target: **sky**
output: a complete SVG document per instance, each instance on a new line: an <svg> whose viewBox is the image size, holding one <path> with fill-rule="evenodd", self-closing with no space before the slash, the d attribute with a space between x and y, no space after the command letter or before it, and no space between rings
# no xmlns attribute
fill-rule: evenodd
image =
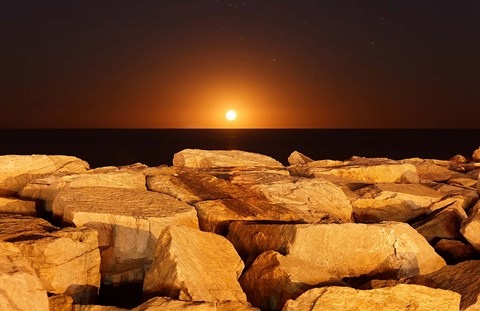
<svg viewBox="0 0 480 311"><path fill-rule="evenodd" d="M480 128L480 0L311 0L243 0L151 0L133 1L18 0L0 2L0 112L2 128ZM238 117L235 121L226 121L225 114L228 109L236 110Z"/></svg>

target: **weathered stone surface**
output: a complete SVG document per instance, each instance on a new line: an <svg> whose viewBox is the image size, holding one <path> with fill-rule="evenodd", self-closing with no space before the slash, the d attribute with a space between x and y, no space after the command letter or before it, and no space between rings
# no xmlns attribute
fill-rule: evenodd
<svg viewBox="0 0 480 311"><path fill-rule="evenodd" d="M455 162L458 163L468 163L468 161L465 156L458 154L449 159L449 161Z"/></svg>
<svg viewBox="0 0 480 311"><path fill-rule="evenodd" d="M427 273L438 270L445 265L444 260L435 253L433 249L422 236L407 224L390 222L378 224L354 224L350 223L340 224L288 224L282 225L260 224L252 224L237 222L231 224L227 238L232 242L242 258L246 258L247 265L262 252L269 250L274 250L288 256L297 257L321 268L326 272L341 278L346 277L355 277L364 275L385 277L390 276L395 277L410 276Z"/></svg>
<svg viewBox="0 0 480 311"><path fill-rule="evenodd" d="M478 149L474 150L473 154L472 152L472 157L473 161L478 162L480 162L480 146Z"/></svg>
<svg viewBox="0 0 480 311"><path fill-rule="evenodd" d="M436 243L434 247L436 252L446 260L447 264L455 264L466 260L473 259L476 254L474 248L470 245L469 245L457 240L441 239Z"/></svg>
<svg viewBox="0 0 480 311"><path fill-rule="evenodd" d="M72 310L70 311L128 311L128 309L125 309L112 306L91 305L83 305L76 304L72 305ZM152 311L157 310L161 310L159 309L152 309Z"/></svg>
<svg viewBox="0 0 480 311"><path fill-rule="evenodd" d="M241 288L238 279L242 272L244 265L231 243L223 237L215 234L184 227L170 226L165 229L158 239L155 251L154 260L150 269L146 274L143 286L143 291L151 293L159 293L174 298L186 300L216 302L221 301L246 301L246 297Z"/></svg>
<svg viewBox="0 0 480 311"><path fill-rule="evenodd" d="M52 311L72 311L72 307L73 301L72 297L71 297L67 295L53 295L55 296L51 296L48 298L49 304L49 310Z"/></svg>
<svg viewBox="0 0 480 311"><path fill-rule="evenodd" d="M480 250L480 200L469 212L468 218L462 223L460 231L465 238L475 249L478 253Z"/></svg>
<svg viewBox="0 0 480 311"><path fill-rule="evenodd" d="M461 177L463 178L453 178L449 180L448 181L449 184L455 186L470 188L475 189L477 185L477 179L471 178Z"/></svg>
<svg viewBox="0 0 480 311"><path fill-rule="evenodd" d="M35 216L36 214L35 202L31 201L27 201L14 198L4 198L0 197L0 213L7 214L16 214L28 216Z"/></svg>
<svg viewBox="0 0 480 311"><path fill-rule="evenodd" d="M15 215L0 215L0 240L12 243L19 248L24 256L29 260L30 264L37 273L43 286L49 293L58 294L65 294L73 297L76 302L87 303L95 299L100 285L100 256L98 248L97 231L87 228L66 228L61 230L52 226L45 221L37 218Z"/></svg>
<svg viewBox="0 0 480 311"><path fill-rule="evenodd" d="M464 209L467 209L473 205L479 198L478 194L474 188L444 184L438 184L432 187L444 195L444 199L442 201L445 203L449 201L452 202L456 201L460 203ZM432 211L436 209L436 207L432 207Z"/></svg>
<svg viewBox="0 0 480 311"><path fill-rule="evenodd" d="M98 233L99 246L101 251L102 263L101 270L103 283L117 283L141 281L152 260L153 251L158 237L166 225L177 225L198 228L198 221L196 212L194 208L167 195L158 193L133 189L103 188L81 188L65 190L58 194L53 203L53 210L55 215L62 216L65 222L96 229Z"/></svg>
<svg viewBox="0 0 480 311"><path fill-rule="evenodd" d="M366 311L396 311L400 310L423 311L430 311L434 310L443 311L452 311L459 310L460 295L454 292L440 289L434 289L418 285L400 284L393 287L388 287L369 290L358 290L346 287L328 287L312 289L306 292L295 300L288 301L282 311L317 311L324 310L355 311L359 310Z"/></svg>
<svg viewBox="0 0 480 311"><path fill-rule="evenodd" d="M179 310L192 311L254 311L259 309L251 307L247 302L232 301L215 303L211 302L187 301L174 300L169 298L161 297L157 297L151 299L139 306L130 311L155 311L159 310L164 311L175 311Z"/></svg>
<svg viewBox="0 0 480 311"><path fill-rule="evenodd" d="M288 162L290 165L305 164L309 163L314 161L310 158L297 151L293 151L288 158Z"/></svg>
<svg viewBox="0 0 480 311"><path fill-rule="evenodd" d="M0 309L5 311L9 310L28 311L34 310L43 311L49 311L49 306L47 293L37 276L35 271L29 264L28 260L23 256L21 251L13 244L0 241Z"/></svg>
<svg viewBox="0 0 480 311"><path fill-rule="evenodd" d="M146 179L144 175L140 173L119 171L97 173L93 173L90 171L84 174L66 175L67 176L57 175L52 175L45 178L37 179L32 181L25 186L20 193L20 197L42 201L46 212L52 213L52 204L55 197L60 191L67 189L72 189L89 187L108 188L136 189L141 190L146 190Z"/></svg>
<svg viewBox="0 0 480 311"><path fill-rule="evenodd" d="M267 251L258 256L249 269L240 277L240 282L250 302L255 306L265 310L281 310L287 300L296 298L307 290L316 287L331 286L336 285L340 286L347 285L338 278L325 272L320 268L298 258L289 256L284 256L277 252L273 251Z"/></svg>
<svg viewBox="0 0 480 311"><path fill-rule="evenodd" d="M443 197L440 193L432 189L419 184L406 184L380 183L359 189L356 192L359 196L352 204L356 221L361 222L398 221L405 222L429 212L429 206Z"/></svg>
<svg viewBox="0 0 480 311"><path fill-rule="evenodd" d="M450 169L450 161L444 161L445 163L438 161L426 159L421 159L416 158L412 159L407 159L400 162L407 163L415 165L418 175L421 180L434 181L440 182L441 181L446 181L452 178L459 177L463 177L464 175Z"/></svg>
<svg viewBox="0 0 480 311"><path fill-rule="evenodd" d="M88 163L75 157L67 156L58 156L36 155L27 156L21 155L6 155L4 156L0 156L0 195L7 196L18 193L27 183L34 179L43 177L54 172L61 173L84 173L88 167Z"/></svg>
<svg viewBox="0 0 480 311"><path fill-rule="evenodd" d="M268 156L254 153L236 150L211 150L189 149L184 149L174 155L173 162L173 166L199 168L216 167L226 167L249 166L284 167L281 163L274 159Z"/></svg>

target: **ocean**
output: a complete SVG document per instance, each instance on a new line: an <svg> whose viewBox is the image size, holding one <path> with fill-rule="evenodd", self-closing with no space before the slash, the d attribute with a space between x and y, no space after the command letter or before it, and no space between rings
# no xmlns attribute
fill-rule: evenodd
<svg viewBox="0 0 480 311"><path fill-rule="evenodd" d="M383 157L398 159L413 157L447 159L457 154L461 154L468 157L480 144L480 129L358 129L0 129L0 154L59 154L76 156L89 162L92 168L110 165L124 165L140 162L150 166L157 166L163 164L171 165L174 153L186 148L213 149L236 149L269 155L285 164L290 153L296 150L314 159L347 159L352 156Z"/></svg>

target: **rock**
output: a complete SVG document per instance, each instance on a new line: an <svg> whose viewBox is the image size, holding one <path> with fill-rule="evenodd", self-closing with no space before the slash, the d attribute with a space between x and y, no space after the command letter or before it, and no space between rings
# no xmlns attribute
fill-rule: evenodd
<svg viewBox="0 0 480 311"><path fill-rule="evenodd" d="M448 179L448 183L453 186L476 189L477 183L477 179L469 178L453 178L449 180Z"/></svg>
<svg viewBox="0 0 480 311"><path fill-rule="evenodd" d="M469 215L467 219L463 221L460 230L461 233L470 244L474 247L477 252L480 252L480 233L479 235L480 229L480 201L469 211Z"/></svg>
<svg viewBox="0 0 480 311"><path fill-rule="evenodd" d="M393 311L401 310L422 311L429 311L433 310L442 311L452 311L459 310L460 295L451 291L438 289L434 289L418 285L404 284L400 284L393 287L388 287L369 290L358 290L346 287L328 287L311 289L303 294L295 300L288 301L282 311L305 311L324 310L355 311L359 310L366 311L388 310Z"/></svg>
<svg viewBox="0 0 480 311"><path fill-rule="evenodd" d="M88 167L88 163L75 157L67 156L58 156L36 155L29 156L19 155L6 155L4 156L0 156L0 195L5 196L10 196L16 194L29 182L35 179L40 178L53 173L84 173Z"/></svg>
<svg viewBox="0 0 480 311"><path fill-rule="evenodd" d="M433 188L445 196L443 200L441 200L445 203L449 203L455 201L460 202L464 209L469 209L477 200L478 202L479 197L478 193L474 189L466 187L443 184L438 184ZM433 207L432 210L436 210L436 207Z"/></svg>
<svg viewBox="0 0 480 311"><path fill-rule="evenodd" d="M72 297L65 295L53 295L55 296L51 296L48 298L49 304L49 310L52 311L72 311L73 306L72 308L73 301Z"/></svg>
<svg viewBox="0 0 480 311"><path fill-rule="evenodd" d="M46 213L52 213L52 204L55 197L60 191L67 189L71 189L91 187L131 189L146 190L146 179L143 174L137 173L118 171L99 173L93 173L90 171L84 174L69 175L65 176L59 175L52 175L45 178L37 179L32 181L25 186L20 193L20 197L36 200L40 200L43 204Z"/></svg>
<svg viewBox="0 0 480 311"><path fill-rule="evenodd" d="M151 299L139 306L130 311L155 311L159 310L164 311L175 311L179 310L192 311L254 311L259 309L251 307L248 303L236 301L232 301L215 303L209 302L187 301L174 300L169 298L161 297L157 297Z"/></svg>
<svg viewBox="0 0 480 311"><path fill-rule="evenodd" d="M387 222L379 224L292 224L277 225L267 224L253 224L237 222L231 224L227 238L233 243L238 252L246 261L247 266L261 253L268 250L273 250L289 257L296 257L319 267L326 272L341 278L364 276L401 277L427 273L438 270L445 265L444 259L438 256L424 238L408 225L403 223Z"/></svg>
<svg viewBox="0 0 480 311"><path fill-rule="evenodd" d="M112 284L141 281L152 260L153 252L158 237L166 225L179 225L198 228L198 219L194 208L167 195L158 193L133 189L105 188L79 188L66 190L58 194L53 203L54 216L62 217L65 222L80 226L92 228L98 231L98 241L101 252L102 264L101 270L103 283Z"/></svg>
<svg viewBox="0 0 480 311"><path fill-rule="evenodd" d="M24 216L0 214L0 240L13 243L29 261L32 267L38 275L43 286L49 293L71 295L75 302L86 303L95 301L100 284L100 256L98 248L97 231L87 228L67 228L60 230L42 219Z"/></svg>
<svg viewBox="0 0 480 311"><path fill-rule="evenodd" d="M112 306L91 305L81 305L75 304L73 305L72 306L72 311L129 311L126 309L120 308ZM154 308L152 311L155 310Z"/></svg>
<svg viewBox="0 0 480 311"><path fill-rule="evenodd" d="M155 250L154 260L150 270L146 273L143 288L144 292L162 294L176 299L185 300L214 302L225 301L246 301L246 297L241 288L238 279L242 272L244 265L231 243L223 237L215 234L184 227L171 226L166 228L159 237Z"/></svg>
<svg viewBox="0 0 480 311"><path fill-rule="evenodd" d="M475 150L472 154L472 158L474 162L480 162L480 146L479 148Z"/></svg>
<svg viewBox="0 0 480 311"><path fill-rule="evenodd" d="M10 243L0 242L0 306L2 310L31 311L29 310L44 311L49 311L49 304L46 290L43 287L34 269L30 266L28 261L17 247Z"/></svg>
<svg viewBox="0 0 480 311"><path fill-rule="evenodd" d="M240 277L240 282L250 302L255 306L265 310L281 310L286 301L290 299L295 299L304 292L309 289L316 287L330 286L337 285L342 286L346 284L336 277L324 272L318 267L295 257L284 256L274 251L267 251L258 256L249 269Z"/></svg>
<svg viewBox="0 0 480 311"><path fill-rule="evenodd" d="M467 260L473 259L476 254L474 248L470 245L468 245L460 241L456 240L445 239L441 239L436 243L434 247L436 252L446 260L447 264L455 264Z"/></svg>
<svg viewBox="0 0 480 311"><path fill-rule="evenodd" d="M416 167L420 180L443 182L453 178L461 177L465 177L467 175L460 173L466 170L464 168L465 164L452 161L446 161L427 159L411 158L413 159L407 159L400 161L401 163L410 164L414 165Z"/></svg>
<svg viewBox="0 0 480 311"><path fill-rule="evenodd" d="M293 151L288 158L288 162L290 165L305 164L309 163L314 161L310 158L297 151Z"/></svg>
<svg viewBox="0 0 480 311"><path fill-rule="evenodd" d="M468 160L462 155L456 154L458 155L456 155L449 159L449 161L459 163L468 163Z"/></svg>
<svg viewBox="0 0 480 311"><path fill-rule="evenodd" d="M425 218L414 223L412 225L428 242L432 243L437 241L440 239L457 239L462 237L460 230L462 221L466 219L467 215L459 202L454 202L449 205L441 209L437 210L425 217Z"/></svg>
<svg viewBox="0 0 480 311"><path fill-rule="evenodd" d="M236 150L211 150L189 149L185 149L174 154L173 165L179 167L205 168L210 167L226 167L249 166L284 167L281 163L268 156L259 154Z"/></svg>
<svg viewBox="0 0 480 311"><path fill-rule="evenodd" d="M406 222L421 215L429 212L429 206L433 203L440 200L443 196L434 190L419 184L405 184L381 183L362 188L356 191L358 198L352 202L355 218L357 222L368 222L393 221Z"/></svg>
<svg viewBox="0 0 480 311"><path fill-rule="evenodd" d="M36 216L35 202L31 201L26 201L14 198L4 198L0 197L0 213L7 214L16 214L28 216Z"/></svg>

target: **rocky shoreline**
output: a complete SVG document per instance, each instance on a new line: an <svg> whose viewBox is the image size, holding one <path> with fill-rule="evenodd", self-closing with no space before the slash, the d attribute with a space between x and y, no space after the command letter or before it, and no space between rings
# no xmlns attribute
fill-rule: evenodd
<svg viewBox="0 0 480 311"><path fill-rule="evenodd" d="M447 160L413 158L401 160L355 157L344 161L312 159L296 151L290 155L287 167L268 156L235 150L221 151L186 149L174 155L173 166L149 167L140 163L119 167L110 166L91 169L88 163L76 157L39 155L0 155L0 310L74 311L145 310L398 310L480 310L480 194L480 147L469 158L459 155ZM120 288L134 284L142 289L132 306L102 299L102 288Z"/></svg>

